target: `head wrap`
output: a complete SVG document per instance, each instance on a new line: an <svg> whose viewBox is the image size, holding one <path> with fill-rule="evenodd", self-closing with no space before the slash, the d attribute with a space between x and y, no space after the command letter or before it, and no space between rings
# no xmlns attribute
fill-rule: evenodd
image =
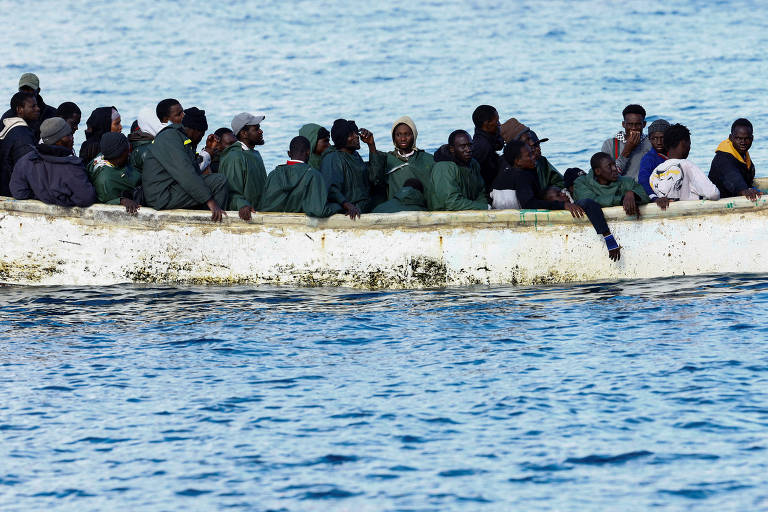
<svg viewBox="0 0 768 512"><path fill-rule="evenodd" d="M527 126L521 123L515 118L511 118L501 125L501 134L504 141L506 143L512 140L518 140L520 136L524 133L530 129Z"/></svg>
<svg viewBox="0 0 768 512"><path fill-rule="evenodd" d="M413 149L416 149L416 142L418 135L418 131L415 124L412 119L408 116L402 116L395 121L392 126L392 136L394 139L394 132L398 125L403 124L407 125L411 130L413 134Z"/></svg>
<svg viewBox="0 0 768 512"><path fill-rule="evenodd" d="M657 119L650 124L647 131L649 137L653 132L661 132L663 133L666 129L670 127L670 123L663 119Z"/></svg>
<svg viewBox="0 0 768 512"><path fill-rule="evenodd" d="M358 131L355 122L351 120L339 119L334 121L331 131L331 137L334 144L337 148L343 148L347 147L347 140L350 134Z"/></svg>
<svg viewBox="0 0 768 512"><path fill-rule="evenodd" d="M112 107L111 116L111 121L113 121L117 120L120 116L119 112L118 111L115 107Z"/></svg>
<svg viewBox="0 0 768 512"><path fill-rule="evenodd" d="M192 107L184 110L184 117L182 121L182 126L203 132L205 132L208 128L207 120L205 115L205 111L201 110L196 107Z"/></svg>
<svg viewBox="0 0 768 512"><path fill-rule="evenodd" d="M53 117L42 121L40 128L40 135L44 144L52 145L54 144L64 137L72 134L70 125L61 117Z"/></svg>
<svg viewBox="0 0 768 512"><path fill-rule="evenodd" d="M156 137L156 134L166 126L157 117L153 108L148 106L142 108L139 112L137 120L138 121L139 129L143 132Z"/></svg>
<svg viewBox="0 0 768 512"><path fill-rule="evenodd" d="M100 151L104 157L104 158L108 160L116 158L124 154L129 148L129 142L124 134L116 132L108 132L101 137L100 144Z"/></svg>

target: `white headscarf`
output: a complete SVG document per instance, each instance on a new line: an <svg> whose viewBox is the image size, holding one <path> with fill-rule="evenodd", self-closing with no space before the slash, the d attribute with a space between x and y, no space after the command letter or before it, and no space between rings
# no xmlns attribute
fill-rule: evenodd
<svg viewBox="0 0 768 512"><path fill-rule="evenodd" d="M159 131L163 129L166 125L164 124L158 119L154 108L148 106L142 108L139 113L137 120L140 130L153 136L156 136Z"/></svg>

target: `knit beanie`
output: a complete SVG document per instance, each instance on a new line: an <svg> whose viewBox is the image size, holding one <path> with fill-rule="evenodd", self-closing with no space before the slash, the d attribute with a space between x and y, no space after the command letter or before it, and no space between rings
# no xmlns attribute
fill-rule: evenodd
<svg viewBox="0 0 768 512"><path fill-rule="evenodd" d="M524 133L530 129L527 126L521 123L515 118L511 118L501 125L501 134L504 141L506 143L512 140L517 140Z"/></svg>
<svg viewBox="0 0 768 512"><path fill-rule="evenodd" d="M40 135L43 143L50 145L54 144L64 137L72 134L70 125L61 117L53 117L45 120L41 123L40 130Z"/></svg>
<svg viewBox="0 0 768 512"><path fill-rule="evenodd" d="M655 132L663 132L667 130L666 129L670 127L670 123L663 119L658 119L653 121L648 128L648 136Z"/></svg>
<svg viewBox="0 0 768 512"><path fill-rule="evenodd" d="M334 121L331 131L331 137L334 145L338 148L345 148L347 145L347 139L352 132L357 130L356 124L354 122L343 119L338 119Z"/></svg>
<svg viewBox="0 0 768 512"><path fill-rule="evenodd" d="M205 132L208 128L207 120L205 115L205 111L201 110L196 107L192 107L184 110L184 116L182 120L182 126L203 132Z"/></svg>
<svg viewBox="0 0 768 512"><path fill-rule="evenodd" d="M394 138L394 132L398 125L404 124L410 128L413 134L414 138L413 142L414 148L415 146L418 135L418 131L415 124L412 119L408 116L402 116L395 121L392 126L392 129L391 133Z"/></svg>
<svg viewBox="0 0 768 512"><path fill-rule="evenodd" d="M110 160L118 157L125 153L129 148L129 143L127 137L121 133L117 132L109 132L102 135L100 142L100 151L105 159Z"/></svg>
<svg viewBox="0 0 768 512"><path fill-rule="evenodd" d="M585 171L579 168L568 168L565 172L563 178L565 188L568 188L573 185L576 180L580 177L586 175Z"/></svg>

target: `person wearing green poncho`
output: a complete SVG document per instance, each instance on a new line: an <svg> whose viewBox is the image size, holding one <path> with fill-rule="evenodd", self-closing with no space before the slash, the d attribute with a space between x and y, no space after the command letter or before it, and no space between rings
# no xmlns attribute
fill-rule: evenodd
<svg viewBox="0 0 768 512"><path fill-rule="evenodd" d="M637 205L651 202L643 187L632 178L620 176L619 170L613 157L607 153L599 152L592 156L590 163L592 170L586 175L579 177L574 183L575 200L592 199L603 207L617 206L622 205L627 215L636 215L639 219L640 213Z"/></svg>
<svg viewBox="0 0 768 512"><path fill-rule="evenodd" d="M441 147L435 154L435 163L431 175L431 183L427 197L430 210L488 210L488 205L485 194L485 187L478 162L472 158L472 139L465 130L456 130L450 134L448 144Z"/></svg>
<svg viewBox="0 0 768 512"><path fill-rule="evenodd" d="M260 203L265 186L267 176L264 164L259 152L254 149L256 145L264 145L263 132L260 127L260 123L264 120L265 116L261 115L254 115L243 112L234 117L231 124L233 132L238 141L226 148L221 154L219 166L219 173L225 176L229 185L229 197L228 210L237 211L243 220L251 220L251 214Z"/></svg>
<svg viewBox="0 0 768 512"><path fill-rule="evenodd" d="M410 117L404 116L396 120L392 126L392 137L395 149L386 153L379 152L379 156L386 159L385 165L381 170L381 175L377 177L377 182L386 184L387 198L392 199L402 190L406 181L410 179L416 179L429 188L431 172L434 165L434 159L432 155L416 147L416 142L418 131L414 123Z"/></svg>
<svg viewBox="0 0 768 512"><path fill-rule="evenodd" d="M102 135L100 143L100 153L89 163L87 170L90 180L94 186L98 201L106 204L123 205L128 213L135 214L141 206L134 199L137 194L137 188L141 183L141 174L133 169L128 165L130 150L129 140L121 133L109 132Z"/></svg>
<svg viewBox="0 0 768 512"><path fill-rule="evenodd" d="M182 125L174 124L170 125L157 134L145 157L142 184L147 205L156 209L197 208L204 205L210 209L212 221L219 221L227 214L219 206L227 204L227 179L220 175L201 176L199 167L195 159L195 149L203 137L208 127L204 111L193 107L185 110Z"/></svg>
<svg viewBox="0 0 768 512"><path fill-rule="evenodd" d="M309 140L311 150L308 162L308 165L319 171L323 158L330 148L330 132L326 129L318 124L310 123L302 126L299 131L299 135L303 136Z"/></svg>
<svg viewBox="0 0 768 512"><path fill-rule="evenodd" d="M372 213L394 213L404 211L427 211L424 193L424 187L421 181L415 178L412 178L405 181L403 188L395 194L393 198L381 204L374 209Z"/></svg>
<svg viewBox="0 0 768 512"><path fill-rule="evenodd" d="M285 164L277 166L267 177L266 183L259 210L267 212L288 212L303 213L315 217L326 217L343 211L341 205L327 202L327 188L320 172L306 163L310 156L311 142L304 136L296 136L291 141L288 154L290 159Z"/></svg>
<svg viewBox="0 0 768 512"><path fill-rule="evenodd" d="M361 213L368 213L370 209L370 187L380 173L384 163L384 158L377 153L373 135L370 131L363 129L359 131L354 121L342 119L338 119L334 122L331 132L331 137L335 146L323 158L320 171L329 189L329 201L342 206L350 217L355 218ZM368 146L370 162L364 162L358 152L361 138Z"/></svg>

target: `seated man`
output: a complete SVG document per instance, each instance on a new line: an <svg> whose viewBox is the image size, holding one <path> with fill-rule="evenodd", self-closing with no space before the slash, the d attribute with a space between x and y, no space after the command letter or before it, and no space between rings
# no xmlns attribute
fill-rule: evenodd
<svg viewBox="0 0 768 512"><path fill-rule="evenodd" d="M296 136L291 141L288 154L289 159L285 164L277 166L267 177L264 191L259 210L266 212L287 212L304 213L313 217L326 217L344 211L341 207L334 203L328 203L328 190L319 171L306 163L310 157L311 142L304 136Z"/></svg>
<svg viewBox="0 0 768 512"><path fill-rule="evenodd" d="M718 189L694 163L687 159L691 147L690 132L684 125L676 124L668 128L664 134L664 151L668 159L657 166L649 177L649 182L653 192L651 198L665 210L669 200L696 200L700 199L717 200L721 197Z"/></svg>
<svg viewBox="0 0 768 512"><path fill-rule="evenodd" d="M499 170L499 156L497 152L505 147L501 134L501 127L497 110L492 105L479 105L472 114L472 120L475 128L472 140L472 157L479 163L480 173L483 179L485 192L489 194L496 176Z"/></svg>
<svg viewBox="0 0 768 512"><path fill-rule="evenodd" d="M201 176L200 170L195 161L195 148L200 142L208 127L204 111L193 107L186 110L181 125L171 124L158 133L145 156L142 178L144 195L148 206L159 210L185 208L198 208L204 205L210 209L213 221L220 221L225 214L220 205L227 205L227 182L225 177L220 175Z"/></svg>
<svg viewBox="0 0 768 512"><path fill-rule="evenodd" d="M648 128L648 137L652 147L642 158L638 175L638 181L643 187L651 199L655 201L652 190L649 183L649 178L654 169L668 158L664 155L664 133L671 124L663 119L656 119Z"/></svg>
<svg viewBox="0 0 768 512"><path fill-rule="evenodd" d="M307 163L314 169L319 170L321 166L322 160L330 147L330 133L326 128L314 123L310 123L302 126L299 131L299 135L303 136L309 140L311 149L310 157Z"/></svg>
<svg viewBox="0 0 768 512"><path fill-rule="evenodd" d="M639 219L640 215L638 204L644 204L650 201L642 186L632 179L620 176L619 170L612 156L603 152L598 152L591 157L590 164L592 169L588 174L577 179L574 184L575 198L577 202L584 199L592 199L603 207L622 205L627 215L636 215Z"/></svg>
<svg viewBox="0 0 768 512"><path fill-rule="evenodd" d="M548 138L540 139L534 131L514 118L510 118L501 126L502 136L506 142L514 140L519 140L529 145L533 152L541 188L543 189L553 186L564 188L563 177L551 163L542 154L540 144L549 140Z"/></svg>
<svg viewBox="0 0 768 512"><path fill-rule="evenodd" d="M392 198L376 207L372 213L394 213L402 211L426 211L426 200L424 194L424 187L420 180L413 178L406 180L401 189Z"/></svg>
<svg viewBox="0 0 768 512"><path fill-rule="evenodd" d="M10 195L9 183L11 179L11 175L15 165L21 157L31 150L37 141L33 127L37 122L40 115L40 109L34 94L26 92L17 92L11 99L11 109L14 115L3 119L3 126L0 132L0 195L6 196Z"/></svg>
<svg viewBox="0 0 768 512"><path fill-rule="evenodd" d="M432 170L431 179L427 197L430 210L447 210L451 211L466 210L485 210L489 208L486 198L485 186L478 162L472 156L473 141L465 130L456 130L449 135L448 144L442 146L435 154L435 164Z"/></svg>
<svg viewBox="0 0 768 512"><path fill-rule="evenodd" d="M264 120L265 116L243 112L235 116L231 122L232 130L238 141L222 151L220 156L219 173L227 178L229 189L229 198L228 209L232 211L238 211L240 218L247 221L251 219L251 214L260 203L267 177L265 167L260 153L254 149L256 145L264 145L263 132L259 124Z"/></svg>
<svg viewBox="0 0 768 512"><path fill-rule="evenodd" d="M128 139L121 133L109 132L102 135L100 146L100 154L89 164L87 169L89 177L96 191L98 201L102 203L125 206L127 212L133 214L137 212L140 206L137 201L140 190L136 189L141 185L141 174L133 169L128 165L130 154L130 145Z"/></svg>
<svg viewBox="0 0 768 512"><path fill-rule="evenodd" d="M377 152L373 135L370 131L363 129L358 130L357 126L353 120L337 119L332 126L331 135L334 145L323 158L320 170L329 189L329 201L341 205L351 218L370 212L370 186L381 173L380 169L384 164L384 160ZM368 145L369 153L369 163L364 162L358 152L361 138Z"/></svg>
<svg viewBox="0 0 768 512"><path fill-rule="evenodd" d="M230 128L225 127L221 127L207 137L205 148L198 153L198 160L202 160L199 165L203 174L218 173L220 162L222 152L237 141L236 137Z"/></svg>
<svg viewBox="0 0 768 512"><path fill-rule="evenodd" d="M164 125L171 124L181 124L184 114L184 110L179 101L173 98L168 98L160 101L157 105L155 111L157 119Z"/></svg>
<svg viewBox="0 0 768 512"><path fill-rule="evenodd" d="M430 182L431 171L434 164L434 159L432 155L416 147L416 140L418 136L418 130L410 117L404 116L394 122L392 128L392 138L394 145L394 150L386 153L379 152L381 157L387 161L382 169L383 173L378 177L381 182L386 185L387 192L387 199L392 199L399 193L409 179L418 179L422 184Z"/></svg>
<svg viewBox="0 0 768 512"><path fill-rule="evenodd" d="M718 145L715 156L712 161L709 173L709 178L718 188L722 197L744 196L755 202L763 193L754 186L755 167L748 153L753 141L753 128L751 122L741 117L732 123L730 136Z"/></svg>
<svg viewBox="0 0 768 512"><path fill-rule="evenodd" d="M638 177L641 159L651 148L651 144L642 132L646 124L645 120L646 112L642 105L630 104L622 112L623 120L622 125L625 131L621 131L614 137L606 140L603 144L601 152L608 154L614 159L621 176L626 176L636 181Z"/></svg>
<svg viewBox="0 0 768 512"><path fill-rule="evenodd" d="M69 207L75 206L86 207L92 205L96 200L96 194L93 186L88 179L82 160L73 154L73 138L70 125L63 118L53 117L45 120L40 126L42 142L19 159L14 168L9 187L15 199L37 199L47 204Z"/></svg>
<svg viewBox="0 0 768 512"><path fill-rule="evenodd" d="M35 144L40 140L40 124L46 119L53 117L64 117L57 114L57 108L46 104L40 94L40 85L39 78L33 73L25 73L21 75L18 84L18 92L29 93L35 96L37 106L40 110L40 114L38 118L28 123L28 126L33 130ZM12 108L2 115L2 120L16 116L16 111Z"/></svg>
<svg viewBox="0 0 768 512"><path fill-rule="evenodd" d="M574 200L574 184L577 179L582 176L586 175L586 172L579 168L567 168L563 176L563 182L565 191L568 195L573 203Z"/></svg>

